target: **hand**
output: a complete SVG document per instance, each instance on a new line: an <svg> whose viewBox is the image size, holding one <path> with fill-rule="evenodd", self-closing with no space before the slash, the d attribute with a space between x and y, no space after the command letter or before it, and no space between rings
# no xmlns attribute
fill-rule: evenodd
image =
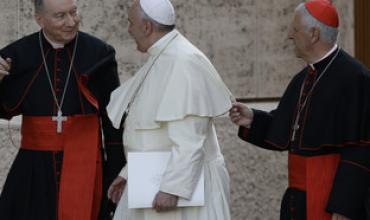
<svg viewBox="0 0 370 220"><path fill-rule="evenodd" d="M0 55L0 81L7 75L9 75L9 72L11 68L11 64L12 60L10 58L6 58L5 61Z"/></svg>
<svg viewBox="0 0 370 220"><path fill-rule="evenodd" d="M112 183L110 186L108 190L108 197L113 203L117 204L119 201L125 188L126 184L126 180L122 177L118 176Z"/></svg>
<svg viewBox="0 0 370 220"><path fill-rule="evenodd" d="M335 213L333 213L332 218L332 220L352 220L348 218L339 214Z"/></svg>
<svg viewBox="0 0 370 220"><path fill-rule="evenodd" d="M237 103L233 103L233 105L230 111L229 112L229 116L232 122L240 126L243 126L248 128L251 126L253 119L253 111L245 105L241 103L235 102Z"/></svg>
<svg viewBox="0 0 370 220"><path fill-rule="evenodd" d="M159 191L156 195L152 204L152 207L158 212L169 211L175 209L177 206L178 200L178 196L166 193Z"/></svg>

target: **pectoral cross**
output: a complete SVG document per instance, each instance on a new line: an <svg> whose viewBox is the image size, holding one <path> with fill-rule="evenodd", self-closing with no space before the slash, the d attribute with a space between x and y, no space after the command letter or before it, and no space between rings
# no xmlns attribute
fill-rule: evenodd
<svg viewBox="0 0 370 220"><path fill-rule="evenodd" d="M67 117L63 116L62 115L62 111L60 110L58 110L57 116L53 116L52 119L52 120L57 122L57 133L62 133L62 123L65 121L67 121Z"/></svg>

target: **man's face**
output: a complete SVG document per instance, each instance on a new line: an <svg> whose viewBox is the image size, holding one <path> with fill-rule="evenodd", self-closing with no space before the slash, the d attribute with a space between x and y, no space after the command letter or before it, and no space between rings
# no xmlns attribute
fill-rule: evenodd
<svg viewBox="0 0 370 220"><path fill-rule="evenodd" d="M145 29L146 29L145 25L145 21L142 20L139 13L139 0L135 0L131 7L130 8L128 14L128 20L129 22L128 31L135 41L137 46L137 49L141 52L146 53L148 48L145 45L146 38L147 38Z"/></svg>
<svg viewBox="0 0 370 220"><path fill-rule="evenodd" d="M79 17L75 0L44 0L44 7L42 11L36 14L36 19L38 23L43 29L45 33L50 40L54 42L66 44L67 43L74 39L79 29L80 17Z"/></svg>
<svg viewBox="0 0 370 220"><path fill-rule="evenodd" d="M306 30L302 20L302 16L301 13L297 12L294 15L294 17L289 29L288 38L292 40L295 46L295 53L298 58L302 58L303 59L307 58L307 55L306 55L309 51L312 44L311 43L311 36L310 32Z"/></svg>

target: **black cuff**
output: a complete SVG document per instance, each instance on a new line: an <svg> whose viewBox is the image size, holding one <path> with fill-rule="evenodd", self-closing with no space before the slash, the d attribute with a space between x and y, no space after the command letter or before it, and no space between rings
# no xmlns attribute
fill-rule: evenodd
<svg viewBox="0 0 370 220"><path fill-rule="evenodd" d="M105 149L107 157L106 164L106 172L105 172L108 179L109 184L110 183L116 178L123 167L126 163L126 160L124 155L123 148L122 144L107 144Z"/></svg>
<svg viewBox="0 0 370 220"><path fill-rule="evenodd" d="M247 141L249 132L249 128L243 127L245 126L240 126L238 132L238 137L243 140L246 141Z"/></svg>

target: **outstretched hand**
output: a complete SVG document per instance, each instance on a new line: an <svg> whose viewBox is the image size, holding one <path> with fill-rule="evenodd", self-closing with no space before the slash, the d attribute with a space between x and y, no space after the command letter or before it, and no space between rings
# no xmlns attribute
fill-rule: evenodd
<svg viewBox="0 0 370 220"><path fill-rule="evenodd" d="M233 105L230 111L229 112L229 116L232 122L240 126L243 126L248 128L251 126L253 119L253 111L244 104L236 102L237 103L233 103Z"/></svg>

